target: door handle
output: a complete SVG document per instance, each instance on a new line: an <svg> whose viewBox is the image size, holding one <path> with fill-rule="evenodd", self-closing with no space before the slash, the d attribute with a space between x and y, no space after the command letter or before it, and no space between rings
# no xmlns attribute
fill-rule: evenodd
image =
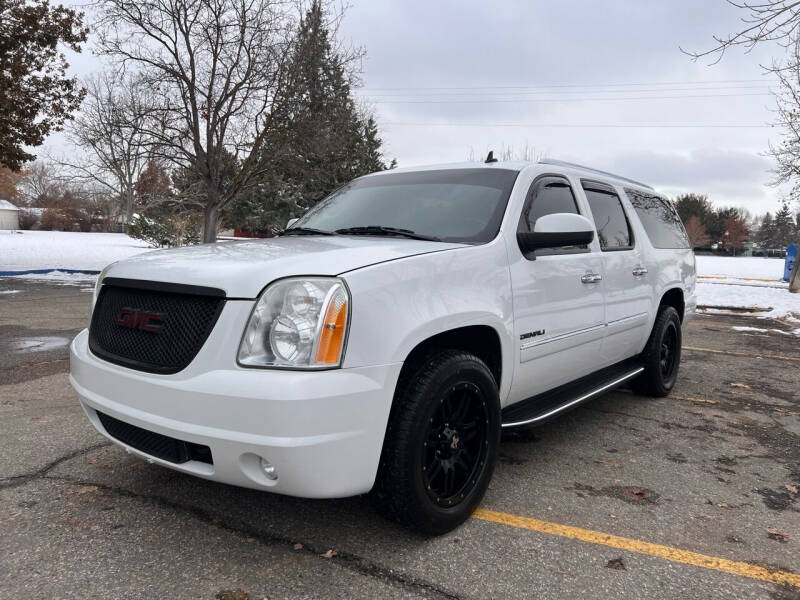
<svg viewBox="0 0 800 600"><path fill-rule="evenodd" d="M636 266L632 271L633 276L637 277L642 276L647 274L648 272L647 268L645 268L641 266Z"/></svg>
<svg viewBox="0 0 800 600"><path fill-rule="evenodd" d="M589 272L581 276L581 282L585 284L596 283L602 280L602 276L598 274Z"/></svg>

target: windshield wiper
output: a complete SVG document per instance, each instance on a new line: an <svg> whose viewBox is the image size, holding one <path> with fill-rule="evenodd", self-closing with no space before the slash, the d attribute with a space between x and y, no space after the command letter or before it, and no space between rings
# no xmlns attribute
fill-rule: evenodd
<svg viewBox="0 0 800 600"><path fill-rule="evenodd" d="M349 235L367 235L390 236L406 237L406 238L429 241L442 241L438 237L423 235L408 229L398 228L383 226L372 225L370 226L364 226L344 228L335 230L335 233Z"/></svg>
<svg viewBox="0 0 800 600"><path fill-rule="evenodd" d="M280 236L291 235L324 235L329 236L336 235L336 232L306 227L291 227L293 228L285 229L277 234Z"/></svg>

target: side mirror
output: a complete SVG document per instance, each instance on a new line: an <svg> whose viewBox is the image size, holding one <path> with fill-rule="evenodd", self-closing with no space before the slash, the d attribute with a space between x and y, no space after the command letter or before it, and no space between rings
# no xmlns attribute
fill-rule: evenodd
<svg viewBox="0 0 800 600"><path fill-rule="evenodd" d="M569 213L556 213L543 216L536 220L533 232L517 232L517 238L519 246L523 253L528 253L543 248L552 248L587 245L593 241L595 233L593 224L585 216Z"/></svg>
<svg viewBox="0 0 800 600"><path fill-rule="evenodd" d="M286 228L287 229L289 228L299 220L299 218L291 218L293 219L289 219L287 223Z"/></svg>

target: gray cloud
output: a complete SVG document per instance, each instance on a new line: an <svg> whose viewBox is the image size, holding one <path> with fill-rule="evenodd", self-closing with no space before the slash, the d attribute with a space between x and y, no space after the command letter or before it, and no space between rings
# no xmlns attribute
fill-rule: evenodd
<svg viewBox="0 0 800 600"><path fill-rule="evenodd" d="M354 0L339 30L345 41L365 47L362 100L376 110L389 157L396 157L402 166L465 160L472 148L479 155L492 148L531 146L554 156L615 170L653 183L669 193L688 190L709 194L717 203L747 205L753 211L773 210L780 192L769 186L771 161L759 155L777 138L777 130L753 128L585 128L581 125L648 124L763 124L772 120L770 96L596 101L603 96L692 96L692 92L637 93L641 86L631 86L625 94L601 93L597 86L619 83L681 82L672 88L691 87L687 82L762 79L761 66L782 50L770 46L759 47L749 54L734 50L714 67L703 61L693 62L678 46L699 51L712 43L711 35L734 31L742 14L723 0L623 0L555 2L515 0L501 2L406 0L402 2ZM497 96L467 94L469 90L451 90L452 95L409 96L410 88L485 86ZM596 88L557 88L546 94L513 95L502 86L551 86L555 85L592 86ZM82 74L101 67L98 59L87 52L75 58L76 71ZM548 99L552 102L487 102L490 97L519 100ZM762 93L767 80L760 88L717 93ZM494 123L525 123L518 127L475 126ZM406 103L418 99L447 101L442 103Z"/></svg>

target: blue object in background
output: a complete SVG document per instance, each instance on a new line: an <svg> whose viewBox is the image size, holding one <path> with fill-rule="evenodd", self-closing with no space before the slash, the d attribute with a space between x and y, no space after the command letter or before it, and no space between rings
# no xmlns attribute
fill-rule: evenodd
<svg viewBox="0 0 800 600"><path fill-rule="evenodd" d="M785 260L785 268L783 277L783 281L788 282L790 278L791 273L798 256L798 247L796 243L792 243L787 249L787 254Z"/></svg>

